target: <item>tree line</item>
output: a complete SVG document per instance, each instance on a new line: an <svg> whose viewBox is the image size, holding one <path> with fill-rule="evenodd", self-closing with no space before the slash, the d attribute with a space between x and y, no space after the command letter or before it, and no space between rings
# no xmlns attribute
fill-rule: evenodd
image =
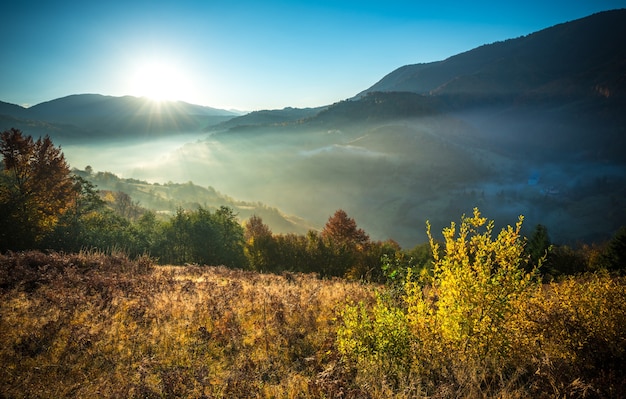
<svg viewBox="0 0 626 399"><path fill-rule="evenodd" d="M265 272L313 272L325 276L338 276L375 281L402 281L408 269L422 272L429 269L433 259L428 242L404 251L394 240L374 241L341 209L334 213L321 231L309 231L306 235L292 234L274 234L259 216L253 216L242 223L231 208L224 206L214 210L201 207L191 210L179 208L172 217L164 217L140 207L126 194L119 192L99 192L91 182L72 171L61 150L47 136L36 140L16 129L9 129L0 135L0 226L0 252L33 249L77 252L82 250L121 251L132 257L147 255L157 259L162 264L190 264L223 265ZM599 267L622 268L626 251L626 229L620 230L609 244L601 247L589 246L577 249L552 246L545 227L539 225L525 246L530 264L535 264L551 249L542 270L549 275L569 274Z"/></svg>
<svg viewBox="0 0 626 399"><path fill-rule="evenodd" d="M83 250L122 251L132 257L148 255L165 264L194 264L223 265L266 272L296 271L301 272L316 272L325 276L343 276L347 274L360 278L378 277L380 273L379 261L383 254L394 256L401 249L396 242L372 242L367 234L342 210L337 210L321 232L311 231L305 235L288 234L275 236L259 216L253 216L242 224L232 209L225 206L212 210L201 207L191 210L179 208L173 216L166 218L139 207L126 193L110 192L99 192L91 182L72 171L60 149L54 145L48 136L36 140L16 129L9 129L0 135L0 153L2 157L0 180L0 220L3 227L0 233L0 252L34 249L76 252Z"/></svg>

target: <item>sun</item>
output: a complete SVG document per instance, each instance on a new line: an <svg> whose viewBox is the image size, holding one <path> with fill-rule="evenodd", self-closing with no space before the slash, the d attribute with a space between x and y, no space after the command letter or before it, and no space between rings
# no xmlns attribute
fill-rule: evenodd
<svg viewBox="0 0 626 399"><path fill-rule="evenodd" d="M158 60L147 60L137 64L132 75L131 82L131 94L136 96L149 98L155 101L191 101L193 98L193 89L189 77L182 68L173 62Z"/></svg>

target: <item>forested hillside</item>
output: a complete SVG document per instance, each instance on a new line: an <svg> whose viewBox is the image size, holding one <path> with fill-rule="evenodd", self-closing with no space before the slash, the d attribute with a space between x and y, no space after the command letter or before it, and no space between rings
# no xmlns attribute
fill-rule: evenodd
<svg viewBox="0 0 626 399"><path fill-rule="evenodd" d="M152 211L161 216L172 216L179 208L191 210L201 207L212 210L218 209L222 206L227 206L235 212L240 220L245 220L254 215L261 217L278 233L294 233L303 234L313 228L310 223L298 217L285 214L278 209L258 202L249 202L237 200L219 192L211 186L203 187L197 185L190 181L186 183L149 183L145 181L129 178L121 178L109 172L94 172L89 168L85 170L72 169L72 173L89 181L101 192L112 192L109 197L114 203L119 192L129 195L122 203L114 205L123 213L129 212L121 208L135 208L137 216L147 211Z"/></svg>

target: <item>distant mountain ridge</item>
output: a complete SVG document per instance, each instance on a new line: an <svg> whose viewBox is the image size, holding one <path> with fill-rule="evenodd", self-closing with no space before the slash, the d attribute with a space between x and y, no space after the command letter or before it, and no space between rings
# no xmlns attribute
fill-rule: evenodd
<svg viewBox="0 0 626 399"><path fill-rule="evenodd" d="M247 114L236 117L216 125L207 127L206 131L219 131L233 128L267 126L301 122L306 119L314 116L327 107L324 106L312 108L298 108L288 107L278 110L266 110L254 111Z"/></svg>
<svg viewBox="0 0 626 399"><path fill-rule="evenodd" d="M0 103L0 121L2 129L13 127L19 128L33 135L42 135L46 134L56 137L60 136L75 139L96 139L115 136L135 137L143 135L159 135L186 132L200 132L205 126L222 122L239 115L234 112L177 101L166 101L156 102L149 99L130 96L116 97L97 94L79 94L68 96L38 104L29 108L7 103Z"/></svg>
<svg viewBox="0 0 626 399"><path fill-rule="evenodd" d="M113 111L122 115L140 115L160 113L171 108L193 115L218 116L236 116L233 112L209 107L191 104L180 101L162 101L156 102L150 99L142 97L126 96L119 97L96 94L76 94L41 103L28 108L28 113L51 120L70 120L77 117L107 116Z"/></svg>

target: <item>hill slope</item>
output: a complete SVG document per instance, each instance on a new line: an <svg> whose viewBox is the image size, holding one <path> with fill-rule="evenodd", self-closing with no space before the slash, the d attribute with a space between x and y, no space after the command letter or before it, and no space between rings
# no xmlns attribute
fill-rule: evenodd
<svg viewBox="0 0 626 399"><path fill-rule="evenodd" d="M228 206L235 212L240 220L244 221L254 215L261 217L274 233L293 233L304 234L309 230L314 228L310 223L301 218L294 216L287 215L276 208L257 202L239 201L219 192L212 187L201 187L190 182L182 183L151 184L147 182L135 179L125 179L108 172L93 173L74 169L74 173L92 182L99 190L108 191L120 191L129 195L135 203L142 207L156 212L160 214L173 215L178 208L189 209L196 209L200 206L210 210L217 209L221 206Z"/></svg>
<svg viewBox="0 0 626 399"><path fill-rule="evenodd" d="M369 92L384 91L408 91L424 94L441 95L518 96L531 93L549 95L585 95L624 96L626 85L622 72L626 66L626 43L622 39L626 34L626 9L595 14L585 18L551 27L519 38L482 46L439 62L404 66L392 72L357 96L360 97Z"/></svg>

